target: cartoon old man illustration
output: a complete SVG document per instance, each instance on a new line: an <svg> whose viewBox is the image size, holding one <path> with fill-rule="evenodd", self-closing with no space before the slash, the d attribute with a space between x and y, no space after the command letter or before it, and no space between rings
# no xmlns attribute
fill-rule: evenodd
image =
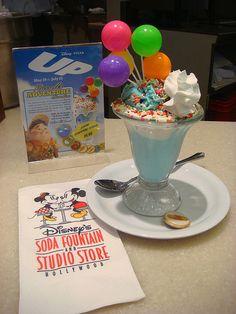
<svg viewBox="0 0 236 314"><path fill-rule="evenodd" d="M55 140L51 135L50 130L48 126L49 120L48 116L44 114L36 114L32 119L31 123L27 132L26 133L26 141L28 160L31 161L43 160L47 159L51 159L58 156L58 146Z"/></svg>

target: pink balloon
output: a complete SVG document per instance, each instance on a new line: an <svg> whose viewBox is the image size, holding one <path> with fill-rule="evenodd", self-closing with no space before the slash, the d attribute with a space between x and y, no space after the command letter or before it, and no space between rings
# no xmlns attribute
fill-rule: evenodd
<svg viewBox="0 0 236 314"><path fill-rule="evenodd" d="M131 40L131 31L128 25L125 23L119 20L115 20L110 22L109 22L103 27L101 35L102 40L103 44L108 50L113 51L120 51L126 49L127 49L130 44Z"/></svg>

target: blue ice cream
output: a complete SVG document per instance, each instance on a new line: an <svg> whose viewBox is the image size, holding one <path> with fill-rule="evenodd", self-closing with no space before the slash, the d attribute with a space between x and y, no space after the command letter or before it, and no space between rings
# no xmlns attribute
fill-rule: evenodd
<svg viewBox="0 0 236 314"><path fill-rule="evenodd" d="M125 86L122 92L121 97L122 101L131 107L136 107L134 108L140 111L155 110L159 104L163 104L168 98L167 94L164 92L163 88L163 84L157 80L149 80L140 85L128 84Z"/></svg>

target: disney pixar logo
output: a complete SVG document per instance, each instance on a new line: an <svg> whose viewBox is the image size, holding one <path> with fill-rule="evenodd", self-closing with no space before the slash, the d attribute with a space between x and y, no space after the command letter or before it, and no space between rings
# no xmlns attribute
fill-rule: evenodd
<svg viewBox="0 0 236 314"><path fill-rule="evenodd" d="M54 72L54 74L58 75L75 74L81 74L85 73L89 71L93 68L90 64L82 63L84 62L75 61L72 59L64 57L50 65L46 65L57 56L56 54L45 52L41 53L41 54L28 64L29 69L30 69L37 72L49 73Z"/></svg>

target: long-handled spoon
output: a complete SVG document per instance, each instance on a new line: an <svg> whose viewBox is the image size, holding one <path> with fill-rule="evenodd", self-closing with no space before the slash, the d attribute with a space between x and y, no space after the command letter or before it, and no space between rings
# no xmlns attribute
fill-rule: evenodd
<svg viewBox="0 0 236 314"><path fill-rule="evenodd" d="M138 177L136 176L125 182L109 179L103 179L95 180L94 183L100 187L106 190L114 192L123 192L128 186L131 182L135 181ZM172 172L183 165L187 162L202 158L206 157L205 156L205 153L201 152L198 152L193 155L181 160L177 161L172 171Z"/></svg>

